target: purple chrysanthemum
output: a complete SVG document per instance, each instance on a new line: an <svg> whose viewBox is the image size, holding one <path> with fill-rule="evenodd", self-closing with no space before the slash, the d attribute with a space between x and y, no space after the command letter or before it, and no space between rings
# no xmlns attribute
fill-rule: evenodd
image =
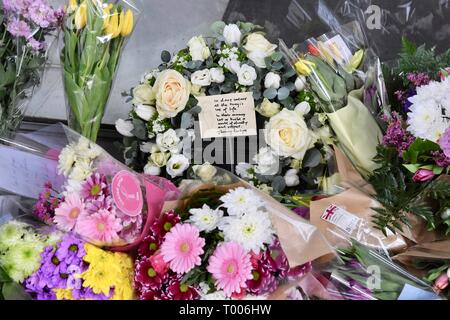
<svg viewBox="0 0 450 320"><path fill-rule="evenodd" d="M97 172L92 174L86 181L83 185L81 195L84 199L97 199L103 196L106 197L110 195L110 192L106 176Z"/></svg>

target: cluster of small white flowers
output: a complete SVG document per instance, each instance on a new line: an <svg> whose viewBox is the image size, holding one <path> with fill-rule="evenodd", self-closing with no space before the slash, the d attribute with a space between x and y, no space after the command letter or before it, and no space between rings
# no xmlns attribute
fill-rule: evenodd
<svg viewBox="0 0 450 320"><path fill-rule="evenodd" d="M160 133L165 131L166 130L166 126L162 123L162 119L158 118L153 123L152 128L153 133Z"/></svg>
<svg viewBox="0 0 450 320"><path fill-rule="evenodd" d="M238 163L236 167L235 166L235 171L237 175L244 179L252 179L255 177L254 172L254 166L248 163Z"/></svg>

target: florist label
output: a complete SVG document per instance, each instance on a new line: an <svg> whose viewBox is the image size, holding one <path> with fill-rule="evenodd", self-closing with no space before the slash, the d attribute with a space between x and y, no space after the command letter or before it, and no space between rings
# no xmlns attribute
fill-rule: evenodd
<svg viewBox="0 0 450 320"><path fill-rule="evenodd" d="M254 101L252 92L247 92L243 93L238 93L210 96L198 97L198 104L203 108L199 116L199 122L202 139L226 137L251 136L257 135L256 117L255 112Z"/></svg>
<svg viewBox="0 0 450 320"><path fill-rule="evenodd" d="M341 229L351 235L357 227L360 222L360 218L350 213L344 209L332 204L325 210L321 217L324 220L335 225Z"/></svg>
<svg viewBox="0 0 450 320"><path fill-rule="evenodd" d="M137 178L132 174L127 171L121 171L115 175L112 181L112 192L114 201L118 208L124 213L130 216L136 216L140 214L143 208L143 197L139 182Z"/></svg>

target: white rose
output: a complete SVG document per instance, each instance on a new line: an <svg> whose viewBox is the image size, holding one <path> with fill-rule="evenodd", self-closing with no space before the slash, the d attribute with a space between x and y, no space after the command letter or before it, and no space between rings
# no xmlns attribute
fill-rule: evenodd
<svg viewBox="0 0 450 320"><path fill-rule="evenodd" d="M307 150L313 147L316 141L316 137L308 128L301 114L297 112L284 109L281 112L271 118L267 124L264 133L266 142L278 156L291 157L295 159L302 160Z"/></svg>
<svg viewBox="0 0 450 320"><path fill-rule="evenodd" d="M174 129L170 129L166 131L166 132L158 134L156 138L156 143L160 150L164 152L177 153L180 151L181 147L180 139L177 135Z"/></svg>
<svg viewBox="0 0 450 320"><path fill-rule="evenodd" d="M222 68L212 68L208 71L210 71L211 82L218 83L223 83L225 79L224 73Z"/></svg>
<svg viewBox="0 0 450 320"><path fill-rule="evenodd" d="M299 92L305 89L306 85L306 77L302 76L298 76L295 82L295 87L297 92Z"/></svg>
<svg viewBox="0 0 450 320"><path fill-rule="evenodd" d="M159 176L161 173L161 168L151 163L148 163L144 168L144 174L154 176Z"/></svg>
<svg viewBox="0 0 450 320"><path fill-rule="evenodd" d="M189 52L192 58L192 60L197 61L203 61L207 59L210 55L210 50L206 43L206 42L202 36L198 36L190 39L188 43L189 48Z"/></svg>
<svg viewBox="0 0 450 320"><path fill-rule="evenodd" d="M145 142L140 145L140 151L144 153L150 153L152 149L153 145L153 143Z"/></svg>
<svg viewBox="0 0 450 320"><path fill-rule="evenodd" d="M258 33L251 33L247 38L246 45L243 47L247 50L248 54L247 53L248 58L254 62L257 67L261 68L265 68L266 66L264 59L272 55L277 47L277 45L271 43L262 35Z"/></svg>
<svg viewBox="0 0 450 320"><path fill-rule="evenodd" d="M303 101L296 106L294 110L304 116L305 115L307 115L311 110L311 108L309 103L305 101Z"/></svg>
<svg viewBox="0 0 450 320"><path fill-rule="evenodd" d="M160 73L155 82L154 87L156 94L156 108L161 118L171 118L176 116L180 112L184 110L189 99L191 88L190 82L183 77L180 73L174 70L169 69Z"/></svg>
<svg viewBox="0 0 450 320"><path fill-rule="evenodd" d="M155 98L155 94L153 88L148 84L140 84L133 89L133 98L132 103L135 105L147 104L148 105L154 104Z"/></svg>
<svg viewBox="0 0 450 320"><path fill-rule="evenodd" d="M243 64L240 69L237 75L238 75L238 83L244 86L251 86L257 78L257 74L255 69L247 64Z"/></svg>
<svg viewBox="0 0 450 320"><path fill-rule="evenodd" d="M157 151L159 152L154 152L151 154L149 163L150 163L154 166L160 167L160 168L165 166L167 163L170 157L170 153L168 152L163 152Z"/></svg>
<svg viewBox="0 0 450 320"><path fill-rule="evenodd" d="M203 87L211 85L211 78L210 71L207 69L203 69L205 70L201 70L194 72L191 76L191 83L194 85L202 86Z"/></svg>
<svg viewBox="0 0 450 320"><path fill-rule="evenodd" d="M204 182L209 182L213 179L217 172L217 170L214 166L207 162L205 163L206 164L193 166L193 170L196 175Z"/></svg>
<svg viewBox="0 0 450 320"><path fill-rule="evenodd" d="M255 172L262 175L274 175L278 173L279 167L279 158L275 155L271 149L266 147L267 148L261 148L258 154L254 157L253 161L257 164L255 167Z"/></svg>
<svg viewBox="0 0 450 320"><path fill-rule="evenodd" d="M287 187L294 187L299 185L300 183L300 179L298 175L298 170L294 169L291 169L287 171L284 178Z"/></svg>
<svg viewBox="0 0 450 320"><path fill-rule="evenodd" d="M242 34L239 28L236 24L229 24L224 28L223 32L223 36L225 39L226 44L230 45L230 46L234 44L240 45Z"/></svg>
<svg viewBox="0 0 450 320"><path fill-rule="evenodd" d="M118 119L115 124L116 130L122 135L126 137L131 137L135 136L130 132L134 130L134 126L131 120L128 120Z"/></svg>
<svg viewBox="0 0 450 320"><path fill-rule="evenodd" d="M271 117L279 113L281 108L280 104L273 102L269 102L271 101L266 98L264 98L264 99L260 106L256 108L256 111L262 115L262 116L270 118Z"/></svg>
<svg viewBox="0 0 450 320"><path fill-rule="evenodd" d="M151 119L157 114L157 112L155 108L151 106L140 104L135 107L135 111L138 116L143 120L145 121L149 121Z"/></svg>
<svg viewBox="0 0 450 320"><path fill-rule="evenodd" d="M240 62L237 60L227 60L225 63L225 67L231 72L235 74L236 74L240 71L241 67Z"/></svg>
<svg viewBox="0 0 450 320"><path fill-rule="evenodd" d="M270 72L266 75L264 84L265 88L270 88L279 89L280 87L281 78L280 75L277 74L272 72Z"/></svg>
<svg viewBox="0 0 450 320"><path fill-rule="evenodd" d="M189 159L183 155L181 154L174 154L170 159L167 164L167 168L166 169L168 174L173 178L180 176L182 176L185 171L189 168Z"/></svg>

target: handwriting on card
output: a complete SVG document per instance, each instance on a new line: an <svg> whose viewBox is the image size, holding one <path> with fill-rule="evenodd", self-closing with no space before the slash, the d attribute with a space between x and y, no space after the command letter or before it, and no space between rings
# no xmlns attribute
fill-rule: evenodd
<svg viewBox="0 0 450 320"><path fill-rule="evenodd" d="M256 119L253 96L251 92L237 93L221 95L198 97L198 103L202 108L199 118L201 137L203 139L226 137L249 136L253 136L257 134Z"/></svg>

